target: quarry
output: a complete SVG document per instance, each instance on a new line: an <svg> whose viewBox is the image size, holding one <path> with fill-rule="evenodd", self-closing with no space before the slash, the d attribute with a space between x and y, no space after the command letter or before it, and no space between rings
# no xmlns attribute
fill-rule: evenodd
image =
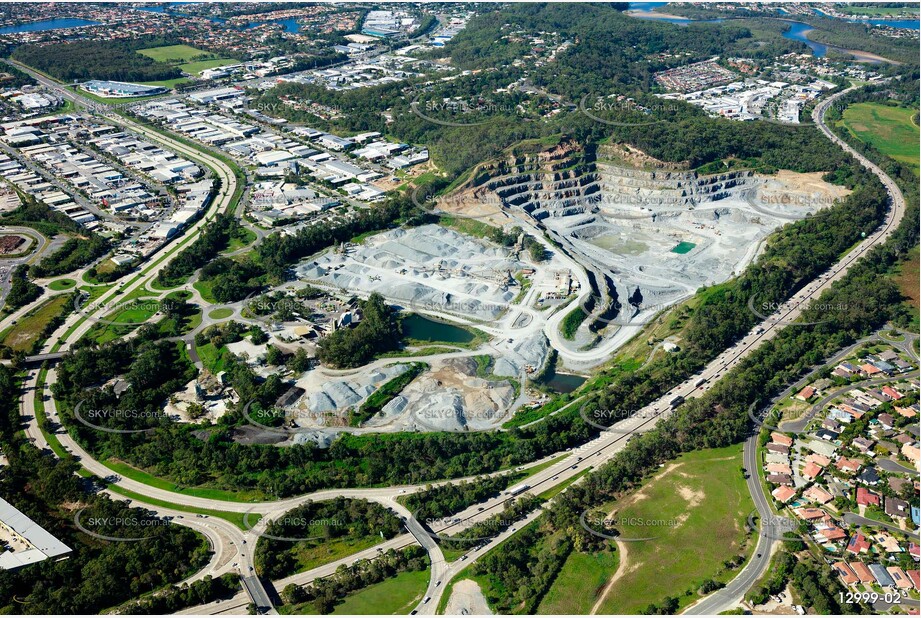
<svg viewBox="0 0 921 618"><path fill-rule="evenodd" d="M641 330L655 315L693 295L698 289L728 280L756 258L769 234L780 227L830 206L848 191L823 181L820 175L782 171L770 175L734 168L711 174L665 166L635 153L601 149L591 156L566 143L557 147L481 165L462 186L435 202L435 213L480 221L508 230L515 225L543 244L550 258L535 263L519 242L506 247L449 225L431 224L387 231L332 248L299 264L294 271L299 281L341 298L379 293L400 311L481 333L473 345L433 340L431 351L415 340L402 352L349 371L318 366L297 378L296 386L303 391L290 405L287 435L275 435L275 443L317 442L328 445L339 433L496 430L522 406L538 401L542 395L528 386L554 359L556 369L586 374ZM379 412L357 424L349 418L372 394L419 361L427 364L414 379L387 399ZM587 316L572 336L561 335L561 321L580 306Z"/></svg>

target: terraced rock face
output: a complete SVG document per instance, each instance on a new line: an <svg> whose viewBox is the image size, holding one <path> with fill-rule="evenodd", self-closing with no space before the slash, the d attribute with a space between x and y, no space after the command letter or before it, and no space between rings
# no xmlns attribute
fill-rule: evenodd
<svg viewBox="0 0 921 618"><path fill-rule="evenodd" d="M698 288L726 280L743 269L756 256L765 237L780 226L830 205L847 192L811 177L809 183L798 177L812 176L786 173L771 178L744 169L705 176L694 171L651 166L641 169L604 159L615 150L602 148L598 153L585 151L570 142L544 152L513 157L481 166L466 185L445 202L457 206L456 213L482 215L475 207L479 204L494 204L493 221L501 222L500 216L527 220L547 233L561 249L583 265L595 284L601 308L621 304L638 288L644 300L636 315L619 315L615 324L633 323L693 294Z"/></svg>

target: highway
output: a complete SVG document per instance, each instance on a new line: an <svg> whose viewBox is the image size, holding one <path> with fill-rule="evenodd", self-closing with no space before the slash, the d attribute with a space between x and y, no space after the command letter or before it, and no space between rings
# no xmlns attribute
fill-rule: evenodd
<svg viewBox="0 0 921 618"><path fill-rule="evenodd" d="M633 433L648 431L671 409L670 402L677 396L688 398L700 396L719 378L800 316L803 307L823 293L869 250L887 238L904 214L904 200L892 181L875 166L865 162L883 181L892 196L892 205L882 226L856 246L824 275L795 294L789 303L769 316L731 348L725 351L698 373L637 412L635 416L618 423L615 431L606 431L583 446L565 453L562 460L529 478L530 491L536 494L558 485L610 459L624 447ZM189 243L215 213L230 206L237 181L232 171L218 159L129 120L109 118L113 122L121 124L193 159L207 163L222 180L221 190L209 209L207 216L190 228L180 240L166 246L139 275L133 273L99 299L99 304L134 291L156 276L181 247ZM330 489L288 499L258 503L231 502L178 494L119 477L113 484L150 497L186 506L236 512L254 511L271 518L309 500L322 500L341 496L374 500L401 512L394 498L409 491L418 491L420 486L355 489ZM447 564L437 546L410 514L407 518L408 533L378 546L382 548L416 542L426 547L432 560L432 575L426 595L432 599L419 607L419 613L433 613L450 577L477 557L499 544L515 531L510 529L469 554L467 560ZM239 571L245 576L252 574L252 553L259 527L246 533L211 518L207 524L224 530L233 539ZM498 496L467 509L457 517L462 521L440 527L433 532L452 534L501 511L507 496ZM60 341L60 346L45 345L44 353L66 349L80 338L94 323L77 314L70 316L48 341ZM112 476L112 470L97 462L66 434L57 435L63 445L74 454L85 468L103 478ZM767 560L752 563L729 585L743 592L762 573ZM843 92L817 106L818 125L835 141L864 163L863 158L827 131L821 121L827 109ZM36 372L27 379L23 407L24 417L33 409L37 376ZM714 595L705 613L715 613L731 606L728 593L722 597ZM304 584L335 566L326 566L288 579ZM200 613L236 611L238 606L224 607L227 602L192 609ZM33 419L27 426L27 433L39 444L40 435ZM358 556L373 556L378 550L373 548L335 564L353 561ZM250 581L252 598L261 599L256 582ZM49 416L56 421L53 399L46 402ZM60 89L59 85L37 74L39 81ZM71 100L83 99L70 91L62 89ZM55 375L49 371L48 384L53 384ZM218 572L222 567L213 564L208 569ZM529 515L528 520L538 517L540 510ZM287 580L274 582L279 589ZM694 607L696 614L703 602Z"/></svg>

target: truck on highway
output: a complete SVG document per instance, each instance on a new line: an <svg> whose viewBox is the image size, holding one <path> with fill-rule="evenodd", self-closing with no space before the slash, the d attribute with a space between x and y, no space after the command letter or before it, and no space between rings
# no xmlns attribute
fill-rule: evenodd
<svg viewBox="0 0 921 618"><path fill-rule="evenodd" d="M699 387L707 383L708 379L704 377L703 377L699 379L694 383L695 388Z"/></svg>
<svg viewBox="0 0 921 618"><path fill-rule="evenodd" d="M512 496L516 496L521 494L530 489L530 485L526 484L522 484L512 488L506 492L507 495Z"/></svg>
<svg viewBox="0 0 921 618"><path fill-rule="evenodd" d="M671 399L669 403L670 407L674 409L675 408L679 405L685 401L684 397L680 395L679 395Z"/></svg>

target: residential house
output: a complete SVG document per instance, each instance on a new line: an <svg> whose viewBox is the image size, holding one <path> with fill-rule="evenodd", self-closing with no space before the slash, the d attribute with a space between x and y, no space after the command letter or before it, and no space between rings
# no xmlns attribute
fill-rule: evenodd
<svg viewBox="0 0 921 618"><path fill-rule="evenodd" d="M794 439L782 433L776 431L771 433L771 442L784 445L788 447L792 447Z"/></svg>
<svg viewBox="0 0 921 618"><path fill-rule="evenodd" d="M794 396L794 398L804 402L808 402L811 398L815 396L816 392L815 388L811 386L806 386Z"/></svg>
<svg viewBox="0 0 921 618"><path fill-rule="evenodd" d="M848 586L856 585L859 581L859 578L852 568L844 561L839 561L832 565L835 570L844 583Z"/></svg>
<svg viewBox="0 0 921 618"><path fill-rule="evenodd" d="M851 568L857 576L861 584L871 584L876 582L876 580L872 573L866 564L857 561L848 563Z"/></svg>
<svg viewBox="0 0 921 618"><path fill-rule="evenodd" d="M884 509L885 513L891 517L895 518L904 519L910 516L909 503L898 498L887 497L885 498Z"/></svg>
<svg viewBox="0 0 921 618"><path fill-rule="evenodd" d="M871 543L863 534L859 533L853 535L849 541L847 547L847 551L856 555L869 553Z"/></svg>
<svg viewBox="0 0 921 618"><path fill-rule="evenodd" d="M823 468L814 463L807 463L802 472L803 477L809 480L814 480L823 472Z"/></svg>
<svg viewBox="0 0 921 618"><path fill-rule="evenodd" d="M881 499L879 495L863 487L858 487L856 494L856 501L858 505L865 506L874 506L878 507L881 503Z"/></svg>
<svg viewBox="0 0 921 618"><path fill-rule="evenodd" d="M791 476L786 474L769 474L765 476L765 480L769 483L777 485L793 486L793 481Z"/></svg>
<svg viewBox="0 0 921 618"><path fill-rule="evenodd" d="M783 455L788 456L790 451L790 447L789 446L772 442L766 445L766 449L771 452Z"/></svg>
<svg viewBox="0 0 921 618"><path fill-rule="evenodd" d="M880 564L876 563L874 564L870 564L869 567L879 585L883 587L895 587L895 582L889 573L887 569Z"/></svg>
<svg viewBox="0 0 921 618"><path fill-rule="evenodd" d="M833 500L833 495L819 485L814 485L802 493L803 497L822 505L829 503Z"/></svg>
<svg viewBox="0 0 921 618"><path fill-rule="evenodd" d="M777 500L782 503L786 503L790 500L795 496L796 492L793 488L786 486L780 486L771 492L771 495Z"/></svg>
<svg viewBox="0 0 921 618"><path fill-rule="evenodd" d="M842 457L836 462L835 467L841 472L847 474L852 474L857 472L860 468L862 464L859 460Z"/></svg>

